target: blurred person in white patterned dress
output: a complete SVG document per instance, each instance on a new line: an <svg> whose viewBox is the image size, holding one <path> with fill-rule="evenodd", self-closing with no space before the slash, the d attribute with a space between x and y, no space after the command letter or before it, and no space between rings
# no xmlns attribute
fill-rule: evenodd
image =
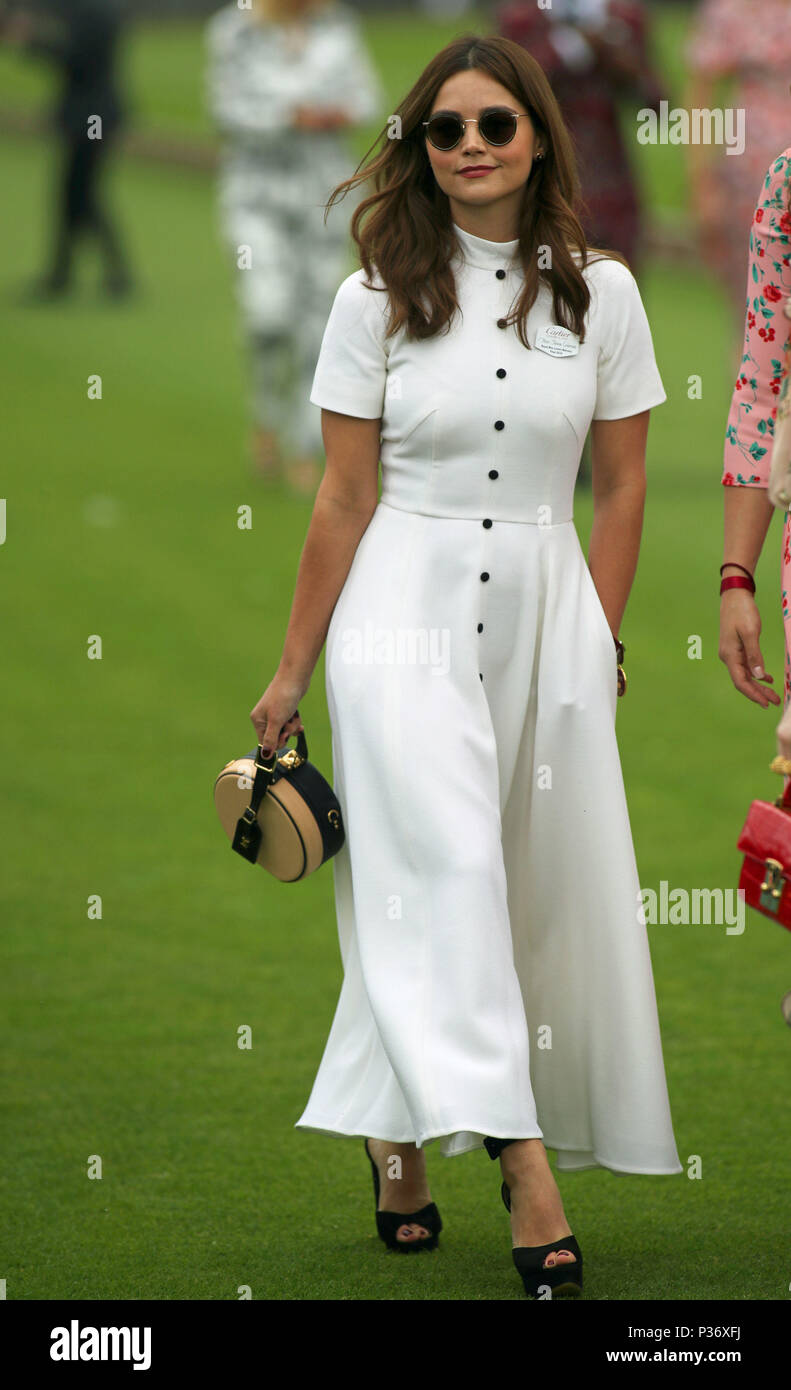
<svg viewBox="0 0 791 1390"><path fill-rule="evenodd" d="M355 12L339 0L250 0L248 7L226 4L207 22L208 94L212 116L222 137L220 200L222 230L232 255L251 376L252 450L259 476L276 482L285 470L292 488L311 495L318 481L322 441L319 415L308 400L329 308L346 266L349 230L341 218L324 220L324 206L331 187L352 171L346 132L379 116L385 97L365 48Z"/></svg>

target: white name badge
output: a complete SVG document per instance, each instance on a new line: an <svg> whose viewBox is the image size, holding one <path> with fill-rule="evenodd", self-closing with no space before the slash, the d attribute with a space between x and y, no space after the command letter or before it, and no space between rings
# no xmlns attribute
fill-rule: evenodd
<svg viewBox="0 0 791 1390"><path fill-rule="evenodd" d="M558 325L548 325L541 329L536 336L535 347L555 357L574 355L579 352L579 336L566 328Z"/></svg>

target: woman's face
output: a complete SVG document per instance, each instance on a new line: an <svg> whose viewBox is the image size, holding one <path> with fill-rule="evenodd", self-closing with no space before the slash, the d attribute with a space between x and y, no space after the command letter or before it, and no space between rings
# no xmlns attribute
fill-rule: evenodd
<svg viewBox="0 0 791 1390"><path fill-rule="evenodd" d="M473 117L476 123L466 125L460 141L451 151L439 151L425 138L425 148L438 185L450 198L467 207L487 205L523 189L530 176L534 157L542 147L523 103L487 73L474 69L456 73L441 86L426 119L441 112L454 112L464 120ZM507 145L489 145L479 133L477 121L483 111L492 106L507 108L523 117L517 121L517 133ZM485 165L491 172L478 176L465 176L463 171Z"/></svg>

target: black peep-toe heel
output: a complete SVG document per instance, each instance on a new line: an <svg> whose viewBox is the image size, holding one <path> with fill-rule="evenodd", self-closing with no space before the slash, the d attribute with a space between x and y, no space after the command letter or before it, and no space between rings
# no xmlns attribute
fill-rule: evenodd
<svg viewBox="0 0 791 1390"><path fill-rule="evenodd" d="M513 1247L512 1252L514 1264L522 1279L526 1295L534 1300L545 1295L544 1290L549 1289L551 1298L576 1298L582 1293L583 1277L583 1258L579 1245L572 1233L554 1241L537 1247ZM519 1140L485 1137L483 1142L491 1160L499 1158L503 1148ZM544 1267L544 1261L548 1254L563 1250L573 1254L576 1260L563 1262L551 1267ZM504 1180L501 1186L501 1196L507 1210L511 1212L510 1189Z"/></svg>
<svg viewBox="0 0 791 1390"><path fill-rule="evenodd" d="M545 1295L544 1291L548 1286L551 1298L575 1298L581 1296L583 1283L583 1259L581 1250L573 1233L552 1242L537 1247L513 1247L512 1254L515 1266L522 1279L526 1295L533 1300ZM543 1263L548 1254L566 1250L575 1257L575 1262L567 1261L546 1268ZM504 1180L501 1187L501 1195L507 1210L511 1211L510 1190Z"/></svg>
<svg viewBox="0 0 791 1390"><path fill-rule="evenodd" d="M440 1214L434 1202L429 1203L417 1212L406 1214L378 1210L380 1190L380 1182L378 1170L369 1150L367 1137L365 1143L365 1151L372 1168L376 1210L375 1214L377 1231L380 1237L390 1249L408 1252L433 1249L437 1247L442 1224ZM398 1229L404 1225L421 1225L430 1232L430 1236L414 1241L398 1241L397 1236Z"/></svg>

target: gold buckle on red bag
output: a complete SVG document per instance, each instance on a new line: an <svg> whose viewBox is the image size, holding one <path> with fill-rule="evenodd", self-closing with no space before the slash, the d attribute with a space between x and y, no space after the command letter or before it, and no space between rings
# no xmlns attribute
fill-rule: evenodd
<svg viewBox="0 0 791 1390"><path fill-rule="evenodd" d="M765 876L760 886L761 890L760 902L762 907L767 911L777 915L784 884L783 867L780 862L772 858L766 858L764 866Z"/></svg>

